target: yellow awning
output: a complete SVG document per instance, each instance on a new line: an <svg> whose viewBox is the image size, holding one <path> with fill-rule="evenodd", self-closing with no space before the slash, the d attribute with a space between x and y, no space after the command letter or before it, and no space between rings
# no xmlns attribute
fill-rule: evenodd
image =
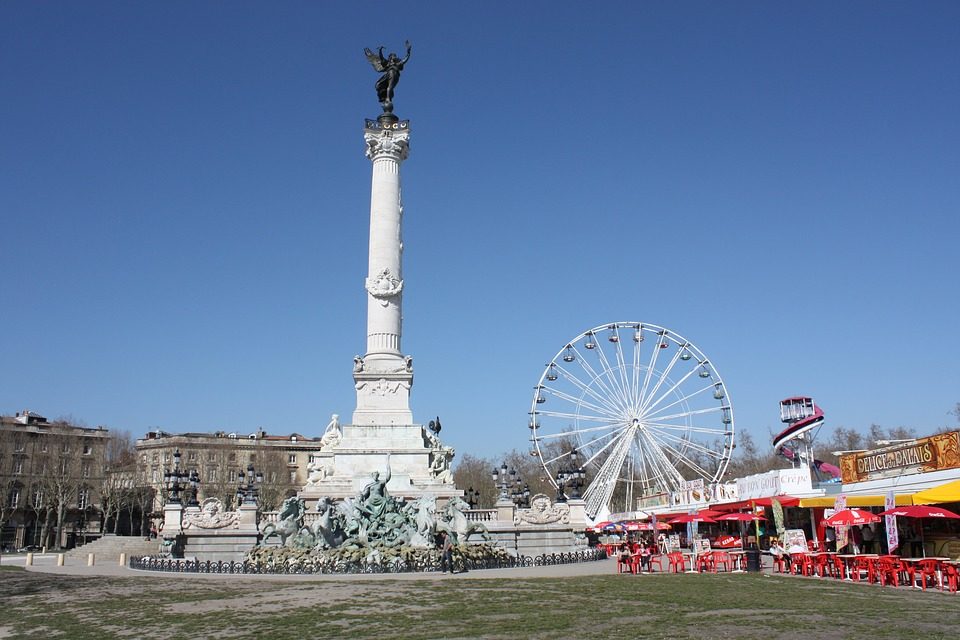
<svg viewBox="0 0 960 640"><path fill-rule="evenodd" d="M960 502L960 480L955 480L913 494L913 500L914 504L924 504L954 502Z"/></svg>
<svg viewBox="0 0 960 640"><path fill-rule="evenodd" d="M846 507L872 507L877 506L881 507L885 506L885 496L881 495L848 495L846 498ZM825 496L821 497L801 498L799 506L803 508L821 507L830 508L834 507L836 500L836 496ZM895 504L899 506L915 504L915 497L908 494L897 494L895 497Z"/></svg>

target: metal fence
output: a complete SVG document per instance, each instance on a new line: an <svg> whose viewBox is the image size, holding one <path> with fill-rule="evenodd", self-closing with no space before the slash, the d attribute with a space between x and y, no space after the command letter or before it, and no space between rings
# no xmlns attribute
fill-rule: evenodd
<svg viewBox="0 0 960 640"><path fill-rule="evenodd" d="M132 569L170 573L307 575L328 574L378 574L424 572L441 572L441 564L436 558L425 558L408 561L398 558L366 563L333 561L322 558L275 563L265 563L209 561L163 558L148 556L132 556L128 565ZM472 559L461 557L453 560L457 571L559 565L601 560L607 557L603 549L588 549L576 552L504 558Z"/></svg>

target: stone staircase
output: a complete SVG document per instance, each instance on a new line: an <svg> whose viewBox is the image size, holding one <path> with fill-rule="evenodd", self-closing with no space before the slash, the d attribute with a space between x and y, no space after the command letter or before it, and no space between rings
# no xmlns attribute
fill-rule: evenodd
<svg viewBox="0 0 960 640"><path fill-rule="evenodd" d="M99 539L66 552L66 558L87 558L87 554L94 553L98 562L102 560L118 560L120 553L125 553L128 559L133 556L157 555L162 539L147 540L139 536L117 536L110 534L106 534Z"/></svg>

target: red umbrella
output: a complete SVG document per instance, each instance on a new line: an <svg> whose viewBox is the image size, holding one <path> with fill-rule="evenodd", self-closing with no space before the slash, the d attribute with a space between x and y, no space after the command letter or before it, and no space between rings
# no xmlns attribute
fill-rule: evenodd
<svg viewBox="0 0 960 640"><path fill-rule="evenodd" d="M747 522L759 520L765 520L764 516L751 513L729 513L715 518L716 521L732 521Z"/></svg>
<svg viewBox="0 0 960 640"><path fill-rule="evenodd" d="M704 516L699 514L684 514L672 519L667 522L670 524L683 524L695 522L700 522L713 523L717 521L708 516Z"/></svg>
<svg viewBox="0 0 960 640"><path fill-rule="evenodd" d="M824 521L825 525L830 527L860 525L865 524L879 522L882 518L870 512L858 509L846 509L837 512L829 518Z"/></svg>
<svg viewBox="0 0 960 640"><path fill-rule="evenodd" d="M893 508L882 512L878 515L884 516L889 515L894 516L924 518L928 517L937 518L949 518L960 519L960 515L948 510L938 507L934 507L926 505L910 505Z"/></svg>
<svg viewBox="0 0 960 640"><path fill-rule="evenodd" d="M703 516L713 518L723 514L724 512L708 508L697 511L695 515L699 516Z"/></svg>

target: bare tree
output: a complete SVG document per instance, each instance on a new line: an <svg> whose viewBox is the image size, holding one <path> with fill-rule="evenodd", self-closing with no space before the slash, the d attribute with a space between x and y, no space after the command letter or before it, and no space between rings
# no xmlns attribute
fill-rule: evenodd
<svg viewBox="0 0 960 640"><path fill-rule="evenodd" d="M478 508L492 508L496 500L498 493L492 479L492 471L495 465L499 467L499 463L495 463L489 459L481 458L470 454L466 454L461 457L459 462L453 470L453 477L457 487L463 489L472 489L479 492Z"/></svg>
<svg viewBox="0 0 960 640"><path fill-rule="evenodd" d="M21 498L22 489L14 470L15 461L14 456L14 444L10 438L0 435L0 532L2 532L6 524L17 509Z"/></svg>
<svg viewBox="0 0 960 640"><path fill-rule="evenodd" d="M263 479L258 488L258 505L262 511L273 511L278 510L284 500L292 494L295 494L298 487L291 481L286 452L270 447L259 445L256 450L255 468L257 472L262 473Z"/></svg>
<svg viewBox="0 0 960 640"><path fill-rule="evenodd" d="M133 492L136 476L136 455L134 441L128 430L112 431L103 452L103 471L99 488L99 506L102 514L101 527L102 532L106 532L111 516L113 520L113 534L119 533L120 513L125 509L132 513L133 509Z"/></svg>
<svg viewBox="0 0 960 640"><path fill-rule="evenodd" d="M47 448L44 473L40 476L44 493L48 496L55 518L56 541L54 546L58 550L62 548L67 511L76 504L81 488L82 476L81 459L73 449L78 445L76 439L62 434L52 433L46 436Z"/></svg>

